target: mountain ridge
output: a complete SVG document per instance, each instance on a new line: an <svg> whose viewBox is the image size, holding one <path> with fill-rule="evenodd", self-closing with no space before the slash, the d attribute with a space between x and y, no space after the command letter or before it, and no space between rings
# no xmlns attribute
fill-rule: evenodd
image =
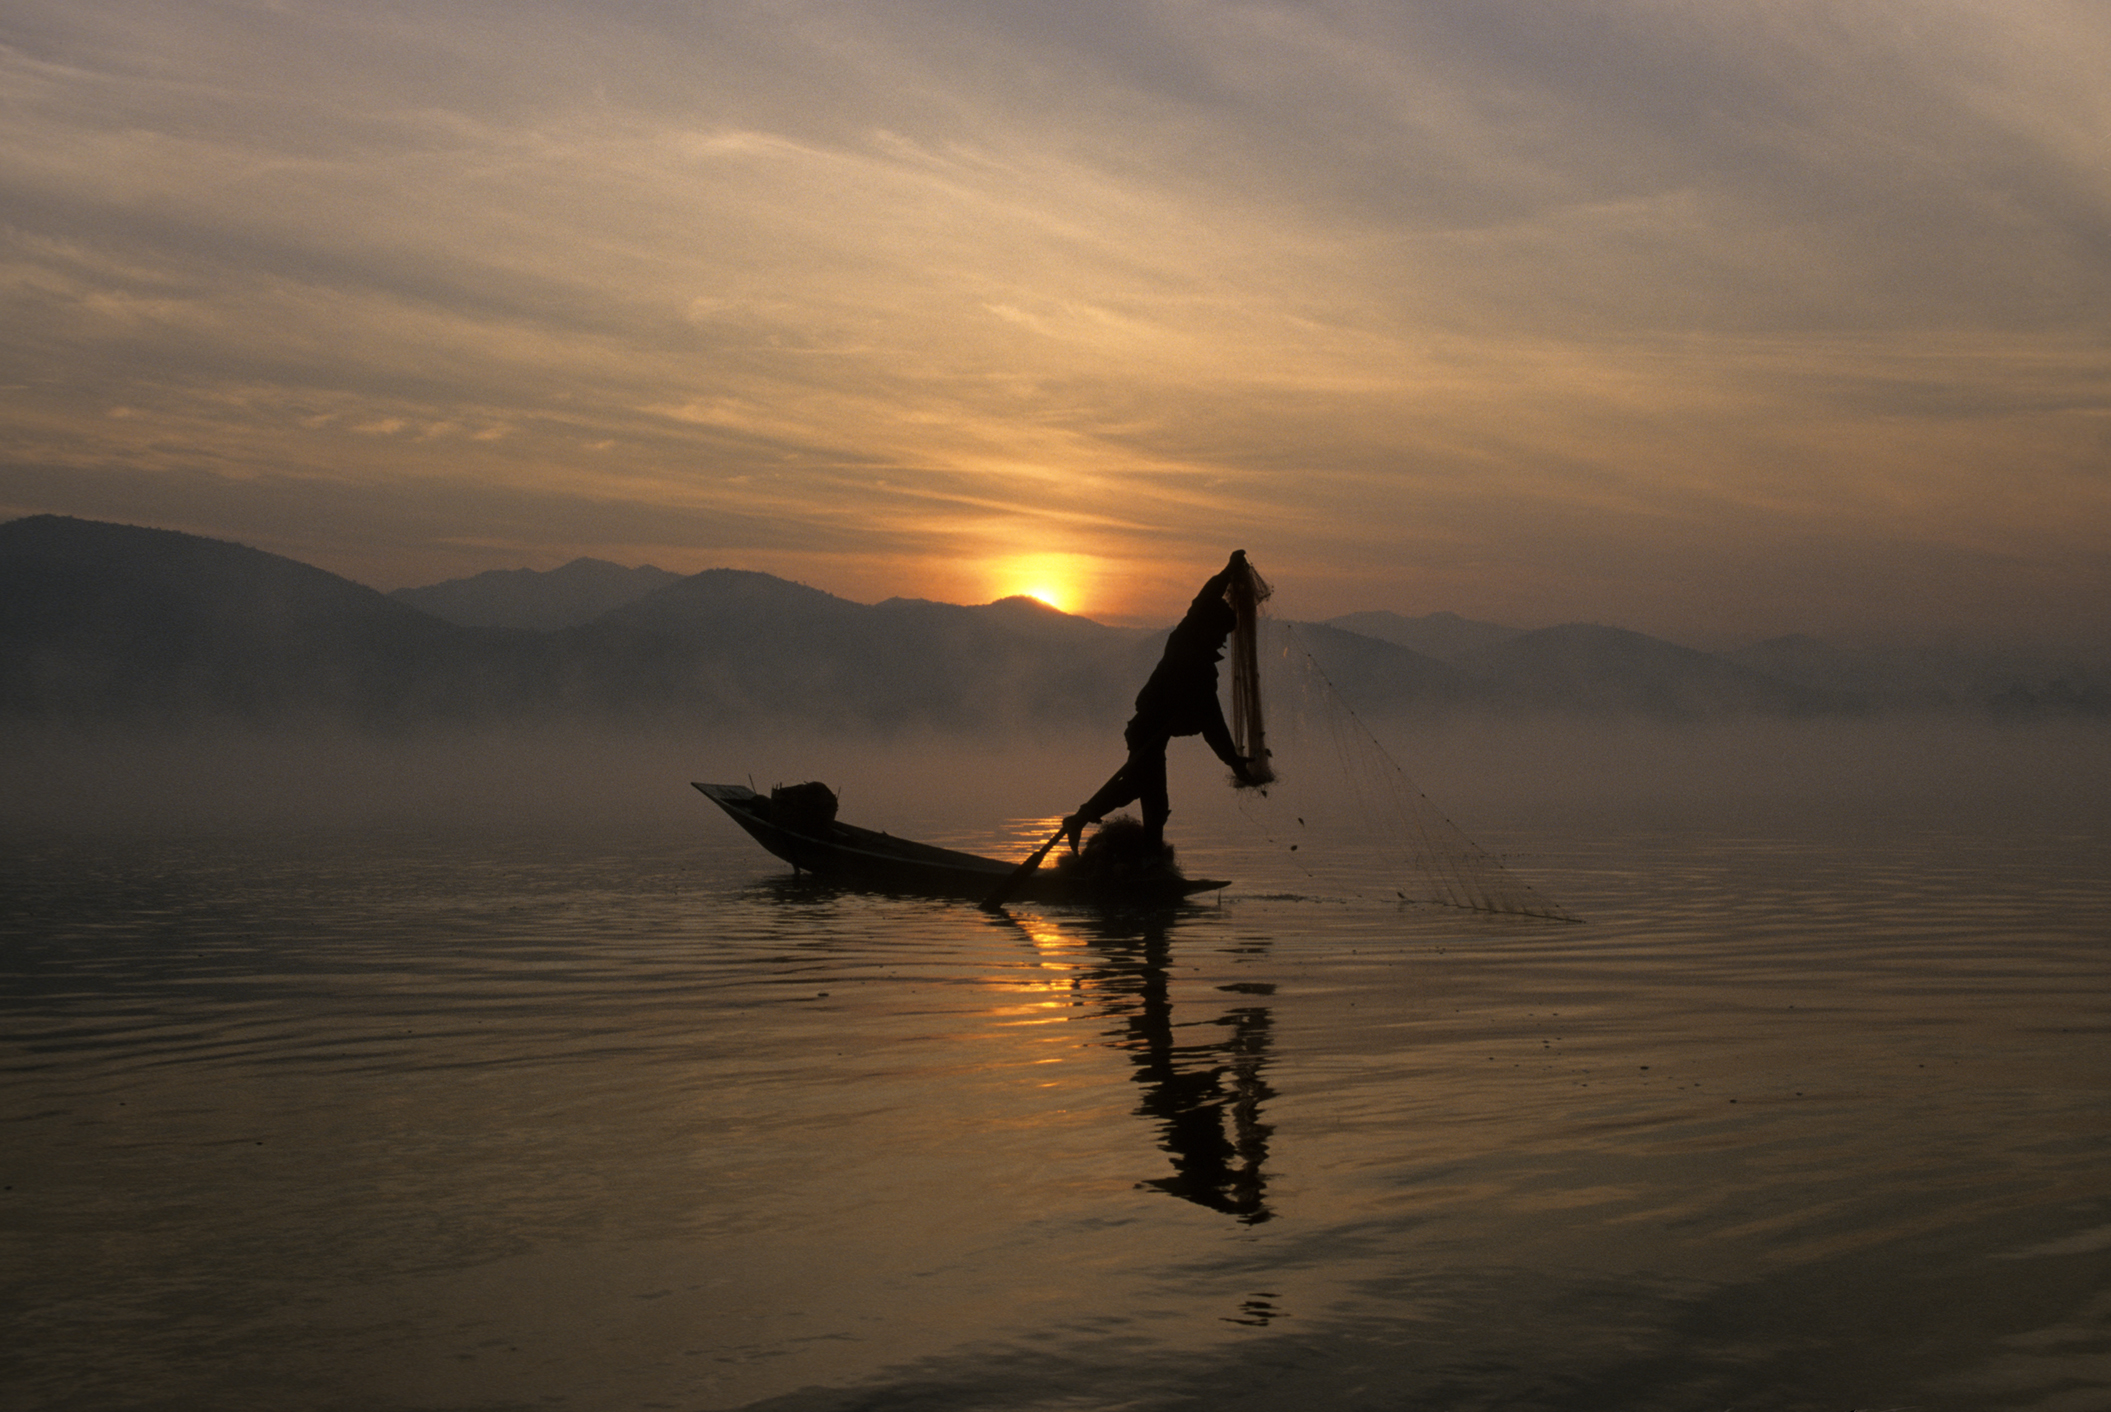
<svg viewBox="0 0 2111 1412"><path fill-rule="evenodd" d="M680 580L683 576L647 564L630 568L584 555L554 570L498 569L435 584L394 590L387 596L460 626L515 628L534 631L554 631L584 623Z"/></svg>
<svg viewBox="0 0 2111 1412"><path fill-rule="evenodd" d="M554 629L462 625L310 565L224 540L50 515L0 522L0 715L16 720L164 727L213 717L262 725L333 716L375 729L579 717L963 730L1069 722L1117 727L1156 659L1165 631L1112 627L1019 596L974 606L899 597L865 605L753 570L715 569L670 579L587 619ZM1420 619L1374 612L1291 626L1322 671L1354 709L1373 712L1622 715L1681 722L1749 715L1801 717L1912 709L2111 718L2111 682L2100 669L2072 664L1999 665L1930 656L1857 654L1796 634L1729 653L1708 653L1622 628L1578 623L1525 631L1439 613Z"/></svg>

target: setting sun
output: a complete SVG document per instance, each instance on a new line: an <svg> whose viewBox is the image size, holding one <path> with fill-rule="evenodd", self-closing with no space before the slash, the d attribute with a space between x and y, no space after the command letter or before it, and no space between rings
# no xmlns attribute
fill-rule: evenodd
<svg viewBox="0 0 2111 1412"><path fill-rule="evenodd" d="M1087 586L1094 573L1094 561L1086 554L1046 553L1020 556L994 562L990 567L990 582L994 597L1029 596L1062 612L1079 612L1087 595Z"/></svg>

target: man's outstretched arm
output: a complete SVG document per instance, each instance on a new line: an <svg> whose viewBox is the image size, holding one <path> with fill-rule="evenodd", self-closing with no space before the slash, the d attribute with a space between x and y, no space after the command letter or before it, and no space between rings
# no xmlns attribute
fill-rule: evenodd
<svg viewBox="0 0 2111 1412"><path fill-rule="evenodd" d="M1248 759L1239 753L1222 712L1221 704L1212 695L1212 709L1201 732L1205 741L1221 761L1227 766L1242 785L1254 786L1261 783L1250 774Z"/></svg>

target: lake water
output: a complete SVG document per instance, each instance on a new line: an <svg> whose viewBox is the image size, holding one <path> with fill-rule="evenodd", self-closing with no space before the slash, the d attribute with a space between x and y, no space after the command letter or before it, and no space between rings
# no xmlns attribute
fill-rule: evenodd
<svg viewBox="0 0 2111 1412"><path fill-rule="evenodd" d="M1172 914L1128 918L839 894L793 879L698 798L692 815L438 828L17 832L1 865L5 1346L0 1399L26 1409L1315 1409L2102 1409L2111 1406L2111 827L1891 815L1876 823L1554 821L1481 837L1584 925L1486 918L1332 892L1253 837L1189 838L1189 871L1240 880L1223 896ZM943 841L1014 853L1045 820L921 819Z"/></svg>

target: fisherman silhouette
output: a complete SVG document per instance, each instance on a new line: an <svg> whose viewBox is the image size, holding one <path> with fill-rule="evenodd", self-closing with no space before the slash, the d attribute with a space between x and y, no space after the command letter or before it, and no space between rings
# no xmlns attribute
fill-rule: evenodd
<svg viewBox="0 0 2111 1412"><path fill-rule="evenodd" d="M1064 820L1063 833L1075 853L1083 827L1132 802L1141 802L1147 844L1162 847L1164 826L1170 814L1165 753L1171 738L1199 734L1242 786L1253 787L1264 782L1250 770L1254 762L1239 754L1218 696L1218 664L1238 617L1226 594L1235 576L1247 573L1244 550L1233 552L1225 568L1204 584L1181 623L1173 629L1160 661L1135 700L1135 712L1124 731L1128 752L1126 763L1087 801Z"/></svg>

